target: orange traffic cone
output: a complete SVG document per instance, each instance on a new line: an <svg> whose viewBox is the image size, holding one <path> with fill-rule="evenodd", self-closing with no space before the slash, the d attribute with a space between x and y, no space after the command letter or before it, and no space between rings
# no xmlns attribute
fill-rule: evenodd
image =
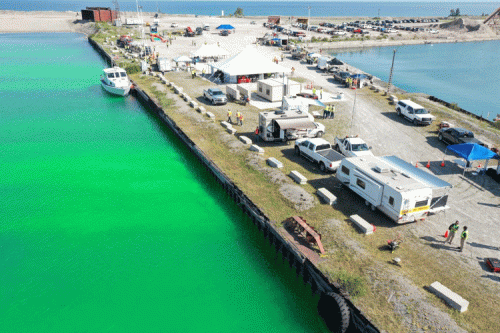
<svg viewBox="0 0 500 333"><path fill-rule="evenodd" d="M427 165L426 163L426 168L430 168L430 161L429 159Z"/></svg>
<svg viewBox="0 0 500 333"><path fill-rule="evenodd" d="M449 232L447 229L443 237L446 238L448 237L449 233Z"/></svg>
<svg viewBox="0 0 500 333"><path fill-rule="evenodd" d="M443 158L443 161L441 163L441 167L445 167L445 163Z"/></svg>
<svg viewBox="0 0 500 333"><path fill-rule="evenodd" d="M418 161L415 165L416 168L418 168Z"/></svg>
<svg viewBox="0 0 500 333"><path fill-rule="evenodd" d="M480 169L482 167L481 163L479 163L477 168Z"/></svg>

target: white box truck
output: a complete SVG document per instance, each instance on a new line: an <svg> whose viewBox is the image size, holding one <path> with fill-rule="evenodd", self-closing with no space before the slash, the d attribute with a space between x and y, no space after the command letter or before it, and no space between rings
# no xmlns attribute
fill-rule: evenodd
<svg viewBox="0 0 500 333"><path fill-rule="evenodd" d="M379 210L397 223L405 223L425 219L428 214L447 209L447 193L452 185L429 173L414 166L395 156L378 157L374 156L363 156L359 157L349 157L342 160L337 170L336 176L339 181L364 199L366 204L373 210Z"/></svg>

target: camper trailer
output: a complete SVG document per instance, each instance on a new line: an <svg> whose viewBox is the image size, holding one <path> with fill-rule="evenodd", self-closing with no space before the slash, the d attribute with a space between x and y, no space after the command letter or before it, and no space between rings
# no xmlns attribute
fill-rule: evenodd
<svg viewBox="0 0 500 333"><path fill-rule="evenodd" d="M339 181L364 199L366 204L373 210L379 210L397 223L405 223L425 219L429 213L434 213L448 208L447 203L447 193L452 185L425 171L417 168L395 156L378 157L374 156L363 156L359 157L352 157L343 159L337 171L336 177Z"/></svg>
<svg viewBox="0 0 500 333"><path fill-rule="evenodd" d="M324 133L325 129L324 125L317 123L313 121L313 116L306 112L298 110L288 111L278 110L280 111L268 112L259 112L259 123L258 132L260 137L265 141L280 141L284 142L289 140L293 140L304 137L321 137Z"/></svg>

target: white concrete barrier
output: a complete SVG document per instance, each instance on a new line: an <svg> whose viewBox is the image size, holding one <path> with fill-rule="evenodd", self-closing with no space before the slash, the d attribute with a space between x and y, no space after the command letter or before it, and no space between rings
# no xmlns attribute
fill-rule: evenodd
<svg viewBox="0 0 500 333"><path fill-rule="evenodd" d="M270 166L276 168L283 168L283 164L279 161L273 157L266 159L266 163Z"/></svg>
<svg viewBox="0 0 500 333"><path fill-rule="evenodd" d="M202 114L206 114L206 109L202 106L198 106L197 109L198 112Z"/></svg>
<svg viewBox="0 0 500 333"><path fill-rule="evenodd" d="M291 171L289 175L296 183L301 184L306 184L307 182L307 178L305 177L297 171L293 170L295 171Z"/></svg>
<svg viewBox="0 0 500 333"><path fill-rule="evenodd" d="M227 128L226 131L231 134L234 135L237 131L237 130L231 127L232 128Z"/></svg>
<svg viewBox="0 0 500 333"><path fill-rule="evenodd" d="M214 114L210 112L206 112L206 116L212 120L215 120L215 116Z"/></svg>
<svg viewBox="0 0 500 333"><path fill-rule="evenodd" d="M255 144L252 144L249 149L249 150L254 151L260 154L263 154L264 153L264 149Z"/></svg>
<svg viewBox="0 0 500 333"><path fill-rule="evenodd" d="M250 145L252 144L252 140L245 136L241 136L240 135L239 140L245 144L250 144Z"/></svg>
<svg viewBox="0 0 500 333"><path fill-rule="evenodd" d="M429 290L447 303L452 307L461 312L465 312L468 308L469 302L463 298L440 283L436 281L430 285Z"/></svg>
<svg viewBox="0 0 500 333"><path fill-rule="evenodd" d="M232 125L229 123L225 121L222 121L221 124L221 126L227 129L230 128L232 128Z"/></svg>
<svg viewBox="0 0 500 333"><path fill-rule="evenodd" d="M322 200L330 205L331 205L335 204L337 199L336 196L335 196L325 188L319 188L317 192L318 195Z"/></svg>
<svg viewBox="0 0 500 333"><path fill-rule="evenodd" d="M350 219L361 231L363 233L369 235L367 234L372 234L374 231L374 227L373 225L369 223L358 215L352 215L351 214Z"/></svg>
<svg viewBox="0 0 500 333"><path fill-rule="evenodd" d="M190 106L196 109L198 107L198 103L192 100L190 102Z"/></svg>

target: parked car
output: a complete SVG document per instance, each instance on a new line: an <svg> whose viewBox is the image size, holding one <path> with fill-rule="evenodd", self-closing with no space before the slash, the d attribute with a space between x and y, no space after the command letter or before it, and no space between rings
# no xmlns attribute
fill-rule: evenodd
<svg viewBox="0 0 500 333"><path fill-rule="evenodd" d="M208 89L203 91L204 98L211 102L213 105L220 104L226 104L227 102L227 98L225 94L223 93L221 89L217 88L210 88Z"/></svg>
<svg viewBox="0 0 500 333"><path fill-rule="evenodd" d="M221 36L229 36L229 32L227 30L223 30L218 34Z"/></svg>
<svg viewBox="0 0 500 333"><path fill-rule="evenodd" d="M400 100L396 105L396 111L398 115L403 117L407 119L412 122L416 125L422 124L429 125L435 120L434 116L430 114L428 110L416 103L410 100Z"/></svg>
<svg viewBox="0 0 500 333"><path fill-rule="evenodd" d="M251 21L250 24L252 25L256 25L256 21Z"/></svg>
<svg viewBox="0 0 500 333"><path fill-rule="evenodd" d="M173 28L178 27L178 24L176 23L172 23L171 26Z"/></svg>
<svg viewBox="0 0 500 333"><path fill-rule="evenodd" d="M450 144L472 143L476 143L484 146L484 143L479 140L475 138L473 132L472 132L463 128L447 127L449 128L441 128L438 133L438 140L446 142Z"/></svg>

